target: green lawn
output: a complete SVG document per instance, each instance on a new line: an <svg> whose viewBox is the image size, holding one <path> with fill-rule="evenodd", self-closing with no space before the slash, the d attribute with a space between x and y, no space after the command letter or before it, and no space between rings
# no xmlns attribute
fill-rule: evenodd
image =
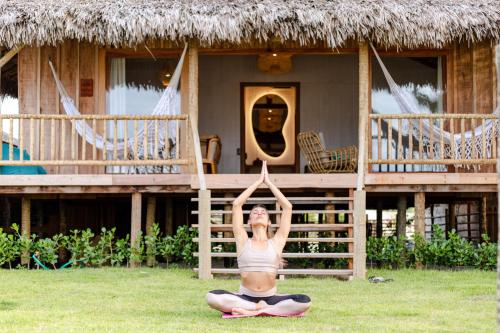
<svg viewBox="0 0 500 333"><path fill-rule="evenodd" d="M160 269L82 269L59 271L16 271L0 270L0 332L233 332L440 332L494 332L496 326L495 317L495 273L475 271L453 272L404 270L400 271L372 271L368 273L393 278L395 282L384 284L372 284L365 281L346 282L333 279L305 278L289 279L279 282L279 293L304 293L311 296L314 304L305 318L258 318L222 320L219 315L205 304L204 295L208 290L222 288L235 291L239 285L237 280L218 279L204 282L197 280L190 270Z"/></svg>

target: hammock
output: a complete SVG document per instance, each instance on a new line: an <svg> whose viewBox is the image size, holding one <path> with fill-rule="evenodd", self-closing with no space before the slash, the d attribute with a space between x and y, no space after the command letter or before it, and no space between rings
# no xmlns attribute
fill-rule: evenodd
<svg viewBox="0 0 500 333"><path fill-rule="evenodd" d="M83 137L89 144L94 145L99 149L108 152L113 152L116 150L120 158L128 158L128 156L124 156L125 145L128 151L141 159L147 156L153 156L154 152L155 130L155 121L145 121L146 126L142 125L137 134L137 151L134 151L134 138L131 138L126 141L120 140L116 144L104 139L102 135L95 133L92 127L91 128L83 118L75 120L75 128L79 135ZM181 72L187 48L186 44L170 82L151 114L160 116L169 115L175 115L180 113L180 95L178 88ZM158 121L158 134L157 139L160 148L158 154L163 158L171 158L171 152L165 150L165 147L172 147L176 142L176 127L173 121ZM68 116L80 116L81 114L59 79L55 70L50 60L49 65L51 69L56 85L60 95L62 106ZM145 127L147 130L147 152L144 148ZM174 142L171 145L169 141Z"/></svg>
<svg viewBox="0 0 500 333"><path fill-rule="evenodd" d="M497 139L498 127L497 119L486 119L483 126L482 124L469 131L464 132L463 139L461 133L452 133L443 130L438 126L433 123L431 119L422 119L422 131L423 145L428 151L432 148L435 153L435 156L439 156L440 150L440 142L435 141L443 136L444 146L443 158L458 159L458 160L475 158L480 159L491 158L494 153L492 150L492 142ZM418 105L414 98L406 91L397 85L379 56L379 55L371 42L371 47L382 70L389 87L391 93L400 108L402 113L411 115L423 113L419 109ZM418 118L409 120L414 130L413 133L420 133L420 126ZM492 114L498 117L500 114L500 106ZM484 132L486 146L483 148L483 134ZM431 138L435 138L431 144Z"/></svg>

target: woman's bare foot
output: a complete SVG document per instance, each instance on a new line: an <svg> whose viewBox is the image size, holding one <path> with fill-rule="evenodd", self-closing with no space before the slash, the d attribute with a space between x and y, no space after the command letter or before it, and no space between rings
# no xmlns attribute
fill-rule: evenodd
<svg viewBox="0 0 500 333"><path fill-rule="evenodd" d="M232 310L232 314L235 315L242 315L251 316L255 316L259 314L259 310L248 310L241 308L233 308Z"/></svg>
<svg viewBox="0 0 500 333"><path fill-rule="evenodd" d="M256 310L260 310L268 306L268 304L264 301L262 300L258 302L256 306Z"/></svg>
<svg viewBox="0 0 500 333"><path fill-rule="evenodd" d="M260 314L262 309L268 306L268 304L264 301L259 301L256 305L256 310L248 310L241 308L233 308L232 310L232 314L235 315L240 315L255 316Z"/></svg>

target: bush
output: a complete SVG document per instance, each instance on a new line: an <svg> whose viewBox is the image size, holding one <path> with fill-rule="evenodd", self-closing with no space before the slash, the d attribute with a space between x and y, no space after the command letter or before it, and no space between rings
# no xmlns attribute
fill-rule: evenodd
<svg viewBox="0 0 500 333"><path fill-rule="evenodd" d="M443 230L438 226L434 224L431 238L428 242L419 235L415 235L414 243L411 248L406 248L405 243L408 241L395 237L381 238L379 239L370 237L367 242L367 258L371 264L375 263L379 266L392 267L400 267L416 265L423 265L427 267L475 267L481 269L492 270L496 268L497 260L497 244L489 242L488 236L483 235L483 242L477 245L463 238L454 230L450 231L447 239Z"/></svg>
<svg viewBox="0 0 500 333"><path fill-rule="evenodd" d="M18 226L14 224L12 228L15 233L9 234L0 229L0 267L8 264L11 269L13 263L24 253L28 255L36 253L40 261L56 268L59 258L60 249L67 250L71 255L71 262L90 267L117 266L125 265L128 267L131 261L142 263L146 257L163 258L167 261L167 267L169 261L182 261L189 265L193 264L196 260L194 253L197 249L197 245L193 240L197 233L186 226L179 227L175 235L162 236L158 225L154 223L151 234L144 236L140 232L135 244L131 247L129 235L122 239L115 239L116 228L108 230L102 227L100 235L95 235L90 229L82 230L72 230L69 235L58 234L50 238L37 239L35 234L29 236L21 234Z"/></svg>
<svg viewBox="0 0 500 333"><path fill-rule="evenodd" d="M2 228L0 228L0 267L7 263L8 263L9 269L13 268L12 267L12 262L16 260L20 255L20 251L19 244L17 240L13 234L8 234L4 232Z"/></svg>

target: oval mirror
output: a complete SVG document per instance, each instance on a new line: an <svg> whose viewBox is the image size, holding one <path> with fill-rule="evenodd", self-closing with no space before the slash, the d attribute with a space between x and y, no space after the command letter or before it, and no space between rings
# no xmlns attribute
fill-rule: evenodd
<svg viewBox="0 0 500 333"><path fill-rule="evenodd" d="M268 94L258 99L252 107L252 125L255 138L260 148L268 155L274 157L279 157L285 151L286 145L282 130L288 114L288 107L285 101L277 95L273 94Z"/></svg>

